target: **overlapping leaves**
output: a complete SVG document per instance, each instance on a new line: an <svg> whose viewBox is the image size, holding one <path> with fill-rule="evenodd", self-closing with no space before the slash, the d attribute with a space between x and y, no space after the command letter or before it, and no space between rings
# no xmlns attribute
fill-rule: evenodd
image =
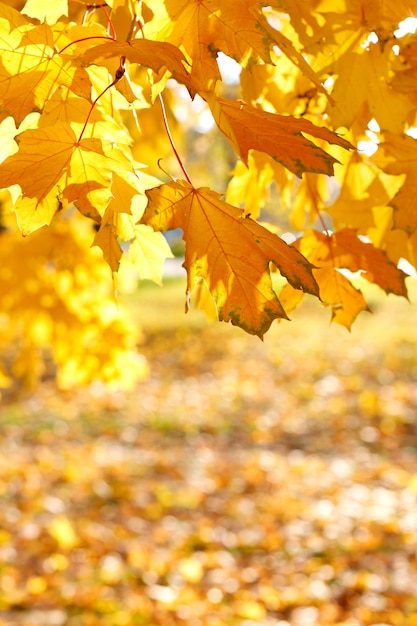
<svg viewBox="0 0 417 626"><path fill-rule="evenodd" d="M212 109L214 117L219 127L229 140L243 160L247 163L248 153L250 149L267 153L275 160L299 176L304 172L312 172L330 175L334 173L333 167L337 160L304 136L306 134L349 149L353 147L348 141L325 128L316 126L306 119L297 119L292 116L283 116L269 113L243 103L231 101L224 98L218 98L213 102Z"/></svg>
<svg viewBox="0 0 417 626"><path fill-rule="evenodd" d="M417 13L406 1L391 8L380 2L314 3L307 10L303 3L237 0L150 0L138 6L125 2L69 10L66 2L47 4L29 0L22 12L0 5L0 114L5 140L0 167L0 187L10 189L20 229L24 235L50 223L57 211L73 206L98 225L93 243L100 247L112 271L116 272L123 257L121 242L126 242L140 275L160 280L163 260L170 253L161 235L152 231L180 227L184 233L189 291L201 280L207 285L219 317L261 337L276 317L286 317L285 309L272 288L270 263L277 267L290 285L282 292L289 311L305 292L315 294L336 310L335 319L349 326L359 310L368 308L347 277L334 270L344 268L381 277L375 269L376 258L387 270L385 281L378 280L384 291L405 295L403 276L390 264L389 255L413 262L416 252L413 204L414 140L404 135L416 120L415 37L399 38L396 29L401 19ZM159 187L160 181L144 175L143 163L150 166L165 154L152 155L145 140L147 129L139 123L136 111L147 110L159 124L158 133L167 133L155 98L170 86L169 78L184 85L193 99L198 93L207 104L218 127L242 161L235 169L228 196L248 200L243 210L224 203L215 192L177 181ZM256 216L268 200L268 189L276 179L282 204L293 208L293 225L299 232L297 244L291 247L246 215ZM233 59L244 69L241 99L222 96L219 52ZM371 116L385 134L385 143L372 161L359 152L348 162L346 150L366 137ZM354 226L355 234L313 235L305 230L327 210L337 229ZM245 194L244 190L256 171L256 193ZM340 189L326 180L335 173ZM370 36L370 26L380 39L378 45ZM369 237L365 251L360 235ZM322 253L332 240L330 256ZM348 251L341 258L335 248ZM399 242L406 242L406 250L400 251ZM123 112L135 111L131 120ZM139 224L147 204L144 223Z"/></svg>
<svg viewBox="0 0 417 626"><path fill-rule="evenodd" d="M352 284L343 271L348 270L353 273L361 272L366 279L382 288L385 292L407 297L407 291L405 283L406 274L390 261L382 250L375 249L371 243L362 241L353 229L342 229L332 235L328 235L315 231L306 232L305 236L295 245L315 266L314 275L320 286L320 297L324 304L331 307L332 313L332 320L349 328L359 313L363 311L369 310L362 292ZM291 285L286 285L281 292L282 298L289 310L293 309L300 301L302 294L294 291Z"/></svg>
<svg viewBox="0 0 417 626"><path fill-rule="evenodd" d="M183 229L186 244L184 265L188 275L187 293L191 293L200 279L205 282L215 303L219 319L229 321L250 333L262 337L275 318L288 318L273 289L269 265L273 263L294 288L318 296L318 287L312 274L312 266L298 251L232 206L221 200L218 194L208 189L196 189L184 182L177 181L148 191L150 202L142 220L157 230Z"/></svg>

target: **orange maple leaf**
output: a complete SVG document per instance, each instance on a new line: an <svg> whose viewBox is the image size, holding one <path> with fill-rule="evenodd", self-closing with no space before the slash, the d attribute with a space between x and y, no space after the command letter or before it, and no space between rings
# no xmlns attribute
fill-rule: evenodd
<svg viewBox="0 0 417 626"><path fill-rule="evenodd" d="M353 272L363 270L363 275L367 280L380 286L385 292L407 297L407 291L405 283L406 274L399 269L389 260L384 251L377 249L370 243L366 243L359 238L354 230L345 228L335 233L330 236L317 231L307 231L302 238L295 243L296 247L315 265L313 272L319 286L320 298L325 305L332 306L332 320L349 328L359 313L369 309L365 300L360 290L353 286L349 279L341 273L339 269L347 269ZM285 284L280 296L290 312L300 301L300 292L294 292Z"/></svg>
<svg viewBox="0 0 417 626"><path fill-rule="evenodd" d="M317 295L317 285L312 274L312 265L295 249L253 220L244 216L242 211L222 201L217 193L206 188L196 189L184 181L176 181L153 189L147 192L149 203L142 220L157 230L182 229L186 247L184 266L188 273L187 292L188 296L199 280L204 280L216 305L219 319L239 326L249 333L262 337L275 318L288 318L272 286L269 266L271 261L295 288Z"/></svg>
<svg viewBox="0 0 417 626"><path fill-rule="evenodd" d="M157 72L164 67L168 70L177 81L183 83L188 86L191 85L189 71L187 71L187 62L182 52L171 43L138 39L129 43L112 41L92 47L82 55L83 59L86 63L93 63L102 59L106 59L116 57L125 57L132 63L136 63L148 67Z"/></svg>
<svg viewBox="0 0 417 626"><path fill-rule="evenodd" d="M372 243L361 240L357 235L355 230L346 228L334 233L332 239L334 243L333 250L333 256L338 267L346 268L353 272L363 270L363 275L368 281L376 284L384 290L387 294L392 293L399 296L407 297L407 289L405 283L406 274L395 265L387 256L383 250L374 247Z"/></svg>
<svg viewBox="0 0 417 626"><path fill-rule="evenodd" d="M239 102L220 97L210 99L210 106L216 122L246 164L250 148L267 153L275 160L300 177L303 172L322 173L328 175L334 175L333 165L340 162L304 136L306 134L340 146L346 149L354 149L348 141L326 128L316 126L308 120L303 118L298 119L290 115L285 116L266 112L258 108Z"/></svg>
<svg viewBox="0 0 417 626"><path fill-rule="evenodd" d="M328 265L314 270L314 275L319 286L320 294L320 299L324 306L331 308L331 320L350 329L358 314L363 311L369 311L366 301L360 290L354 287L347 277L342 274L331 265ZM279 296L281 301L289 313L299 305L304 296L302 292L294 289L288 282L282 289Z"/></svg>
<svg viewBox="0 0 417 626"><path fill-rule="evenodd" d="M361 291L352 285L348 278L331 266L320 268L314 273L320 286L320 297L325 306L331 306L331 320L350 329L358 314L364 311L369 311L366 301Z"/></svg>

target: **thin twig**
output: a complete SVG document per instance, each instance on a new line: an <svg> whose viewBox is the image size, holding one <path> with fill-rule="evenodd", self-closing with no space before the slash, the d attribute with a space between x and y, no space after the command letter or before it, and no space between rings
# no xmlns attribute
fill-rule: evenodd
<svg viewBox="0 0 417 626"><path fill-rule="evenodd" d="M164 102L161 93L158 96L161 107L164 125L169 140L173 151L183 173L188 183L192 185L191 180L176 148L168 123Z"/></svg>

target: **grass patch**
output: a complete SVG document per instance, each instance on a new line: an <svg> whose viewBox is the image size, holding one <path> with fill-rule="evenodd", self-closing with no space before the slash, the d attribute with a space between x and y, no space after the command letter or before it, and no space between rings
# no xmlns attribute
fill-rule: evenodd
<svg viewBox="0 0 417 626"><path fill-rule="evenodd" d="M213 325L206 317L204 313L196 308L192 302L189 312L185 315L185 303L186 281L183 277L165 279L162 287L148 281L140 282L136 292L122 298L132 317L143 329L145 333L174 333L181 330L190 331L201 330ZM362 290L371 310L371 314L364 312L359 315L351 330L358 336L369 328L379 329L383 325L387 333L395 333L395 327L406 325L411 329L415 311L411 304L417 302L417 279L408 278L409 302L404 298L386 294L378 287L360 278L354 281L355 286ZM279 321L273 324L265 339L285 328L286 332L303 335L310 328L315 331L319 328L323 332L328 328L331 315L330 309L326 309L316 298L306 295L302 303L291 315L291 322ZM274 283L278 294L283 282L280 277L274 276ZM214 324L220 332L225 332L224 327L231 327L231 324ZM243 331L233 327L232 332L240 336ZM339 326L334 325L339 331L344 332ZM395 320L394 324L387 320ZM381 335L380 340L385 340Z"/></svg>
<svg viewBox="0 0 417 626"><path fill-rule="evenodd" d="M122 301L128 309L133 319L140 324L144 331L151 333L161 330L165 332L172 332L184 327L198 329L207 325L204 313L193 308L185 315L186 278L166 278L162 287L150 281L141 281L135 293L122 297Z"/></svg>

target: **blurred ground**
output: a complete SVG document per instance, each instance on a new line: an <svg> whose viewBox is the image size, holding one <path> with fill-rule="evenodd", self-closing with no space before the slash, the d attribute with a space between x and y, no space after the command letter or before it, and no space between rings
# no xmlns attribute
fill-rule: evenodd
<svg viewBox="0 0 417 626"><path fill-rule="evenodd" d="M0 626L53 626L172 626L252 626L417 625L417 331L415 305L370 293L374 315L362 314L350 332L326 322L327 312L309 302L293 315L294 322L277 324L262 342L224 324L207 325L197 312L183 317L182 287L176 279L163 288L144 286L130 303L145 332L141 350L150 363L150 376L131 394L109 393L99 386L61 395L47 382L34 394L0 407Z"/></svg>

